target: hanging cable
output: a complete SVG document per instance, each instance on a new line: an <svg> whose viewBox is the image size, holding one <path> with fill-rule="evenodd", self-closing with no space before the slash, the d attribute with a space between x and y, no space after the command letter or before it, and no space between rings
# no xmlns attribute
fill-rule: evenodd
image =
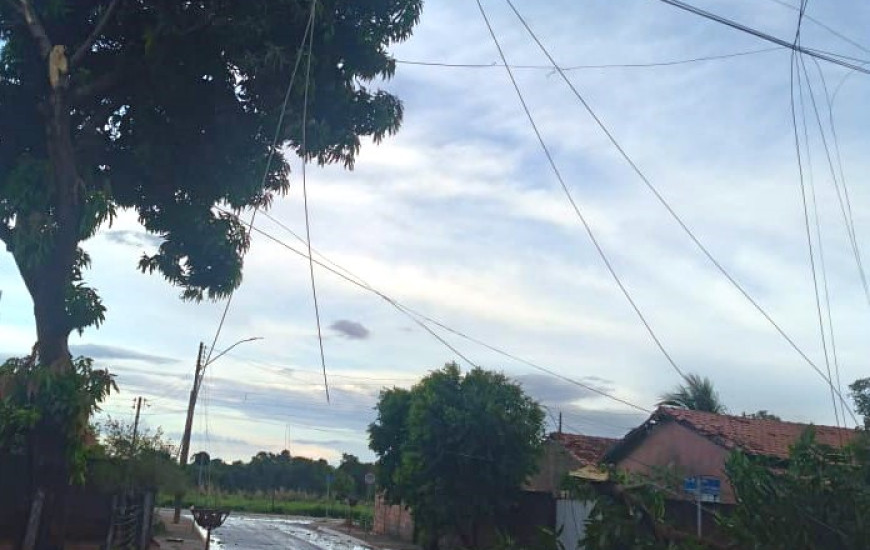
<svg viewBox="0 0 870 550"><path fill-rule="evenodd" d="M666 4L670 5L752 35L796 52L801 53L866 74L870 74L870 70L860 65L844 60L852 59L861 63L865 60L856 59L841 55L833 54L814 49L809 49L744 25L737 22L696 7L679 0L657 0Z"/></svg>
<svg viewBox="0 0 870 550"><path fill-rule="evenodd" d="M641 63L574 65L563 67L566 72L582 70L605 69L621 69L652 68L673 66L718 60L722 60L782 50L778 47L770 47L729 53L666 61ZM395 63L400 64L415 66L469 69L500 69L504 66L499 63L455 63L436 61L413 60L397 59ZM553 68L549 65L527 65L513 64L510 68L518 70L544 70L552 72Z"/></svg>
<svg viewBox="0 0 870 550"><path fill-rule="evenodd" d="M308 54L306 67L302 122L302 179L304 214L309 261L309 269L312 295L316 321L319 348L326 399L330 403L329 387L328 383L320 316L315 279L314 264L311 260L311 236L307 186L306 168L308 161L307 136L309 91L310 87L310 76L311 60L313 53L313 30L309 35ZM312 20L317 0L312 0Z"/></svg>
<svg viewBox="0 0 870 550"><path fill-rule="evenodd" d="M315 259L314 262L323 269L355 285L376 295L410 318L430 334L472 366L477 366L465 357L455 348L431 329L422 319L457 336L482 346L502 356L516 361L572 384L588 390L601 396L643 412L650 413L650 409L612 395L597 388L515 355L450 327L403 304L364 282L360 281L356 276L343 274L344 268L335 268L322 261ZM253 231L263 236L284 248L303 258L308 258L305 252L294 247L254 225Z"/></svg>
<svg viewBox="0 0 870 550"><path fill-rule="evenodd" d="M836 421L839 428L839 418L832 379L829 356L827 347L815 258L810 227L810 221L803 163L802 159L795 102L794 98L795 92L795 74L797 70L797 83L801 105L802 116L804 111L803 88L795 53L793 52L791 57L790 72L790 103L795 151L798 169L800 191L808 253L814 293L815 302L822 348L824 356L828 382L831 394L832 403ZM804 127L807 138L805 139L808 156L810 146L806 129L805 117L802 117ZM799 29L796 35L796 42L799 42ZM811 178L812 165L808 163Z"/></svg>
<svg viewBox="0 0 870 550"><path fill-rule="evenodd" d="M667 351L614 269L607 255L598 241L590 225L583 214L564 180L558 167L534 119L516 80L499 41L493 29L480 0L476 0L478 7L491 37L498 51L502 64L505 68L523 109L552 170L571 206L584 228L598 254L612 277L650 336L667 361L684 381L686 376Z"/></svg>
<svg viewBox="0 0 870 550"><path fill-rule="evenodd" d="M589 115L626 162L669 214L703 254L730 283L768 322L800 357L825 381L831 383L819 368L771 316L745 289L713 255L677 213L669 203L627 153L594 110L556 62L552 55L540 40L511 0L506 0L508 5L534 41L575 96L580 102ZM840 399L845 402L842 393L838 392ZM852 416L857 424L857 419L852 412Z"/></svg>
<svg viewBox="0 0 870 550"><path fill-rule="evenodd" d="M277 149L290 96L293 88L307 37L313 33L314 11L316 0L312 0L311 10L301 43L299 47L290 79L284 97L273 138L269 151L259 188L264 189L274 155ZM216 345L220 335L234 297L235 289L233 289L228 297L212 342L211 349ZM261 205L257 205L253 210L250 220L247 224L249 233ZM211 351L203 364L208 364L211 357Z"/></svg>

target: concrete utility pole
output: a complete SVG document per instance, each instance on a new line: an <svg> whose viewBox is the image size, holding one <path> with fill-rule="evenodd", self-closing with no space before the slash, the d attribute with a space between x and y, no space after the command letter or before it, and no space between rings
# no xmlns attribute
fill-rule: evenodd
<svg viewBox="0 0 870 550"><path fill-rule="evenodd" d="M189 457L190 442L194 411L200 385L203 368L202 360L205 346L200 342L196 361L193 386L190 393L185 426L182 438L179 458L179 462L182 467L186 467ZM177 524L180 520L182 493L176 493L173 523Z"/></svg>
<svg viewBox="0 0 870 550"><path fill-rule="evenodd" d="M135 410L136 408L135 417L132 437L131 454L131 458L135 455L138 436L138 430L140 417L141 407L143 402L143 398L141 396L136 399L136 403Z"/></svg>

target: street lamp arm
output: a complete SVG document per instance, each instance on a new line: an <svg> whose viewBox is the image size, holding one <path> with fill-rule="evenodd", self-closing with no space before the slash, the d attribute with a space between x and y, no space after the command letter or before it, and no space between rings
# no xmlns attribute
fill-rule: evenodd
<svg viewBox="0 0 870 550"><path fill-rule="evenodd" d="M241 344L249 342L264 339L261 337L253 337L241 340L233 344L219 353L218 355L208 360L203 366L203 370L211 364L237 346Z"/></svg>

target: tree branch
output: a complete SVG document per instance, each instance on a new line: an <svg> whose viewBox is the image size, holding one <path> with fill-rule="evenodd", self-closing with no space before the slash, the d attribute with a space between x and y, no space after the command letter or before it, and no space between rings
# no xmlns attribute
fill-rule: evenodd
<svg viewBox="0 0 870 550"><path fill-rule="evenodd" d="M5 245L8 252L13 252L13 246L12 242L13 238L13 232L11 228L4 223L0 223L0 242L3 242Z"/></svg>
<svg viewBox="0 0 870 550"><path fill-rule="evenodd" d="M13 0L9 0L17 9L24 19L32 35L36 41L42 57L47 59L52 47L52 43L39 19L33 10L29 0L19 0L17 6Z"/></svg>
<svg viewBox="0 0 870 550"><path fill-rule="evenodd" d="M82 60L102 33L108 23L111 19L120 3L120 0L112 0L112 1L88 37L75 52L70 61L71 68L77 66Z"/></svg>
<svg viewBox="0 0 870 550"><path fill-rule="evenodd" d="M72 95L75 100L80 100L87 99L109 89L120 81L123 74L123 70L119 69L112 72L107 73L95 79L90 83L75 87L72 92Z"/></svg>

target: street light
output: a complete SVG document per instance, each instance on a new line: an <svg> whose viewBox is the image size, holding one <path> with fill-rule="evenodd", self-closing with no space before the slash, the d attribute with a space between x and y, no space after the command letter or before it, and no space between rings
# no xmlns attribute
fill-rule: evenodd
<svg viewBox="0 0 870 550"><path fill-rule="evenodd" d="M201 342L199 346L193 386L191 390L184 431L181 443L179 462L182 467L187 465L188 461L193 417L197 398L202 381L205 368L237 346L244 343L264 339L261 337L250 337L236 342L222 351L213 358L207 358L203 364L203 353L206 346ZM181 494L176 494L173 522L177 524L180 520L181 502Z"/></svg>

